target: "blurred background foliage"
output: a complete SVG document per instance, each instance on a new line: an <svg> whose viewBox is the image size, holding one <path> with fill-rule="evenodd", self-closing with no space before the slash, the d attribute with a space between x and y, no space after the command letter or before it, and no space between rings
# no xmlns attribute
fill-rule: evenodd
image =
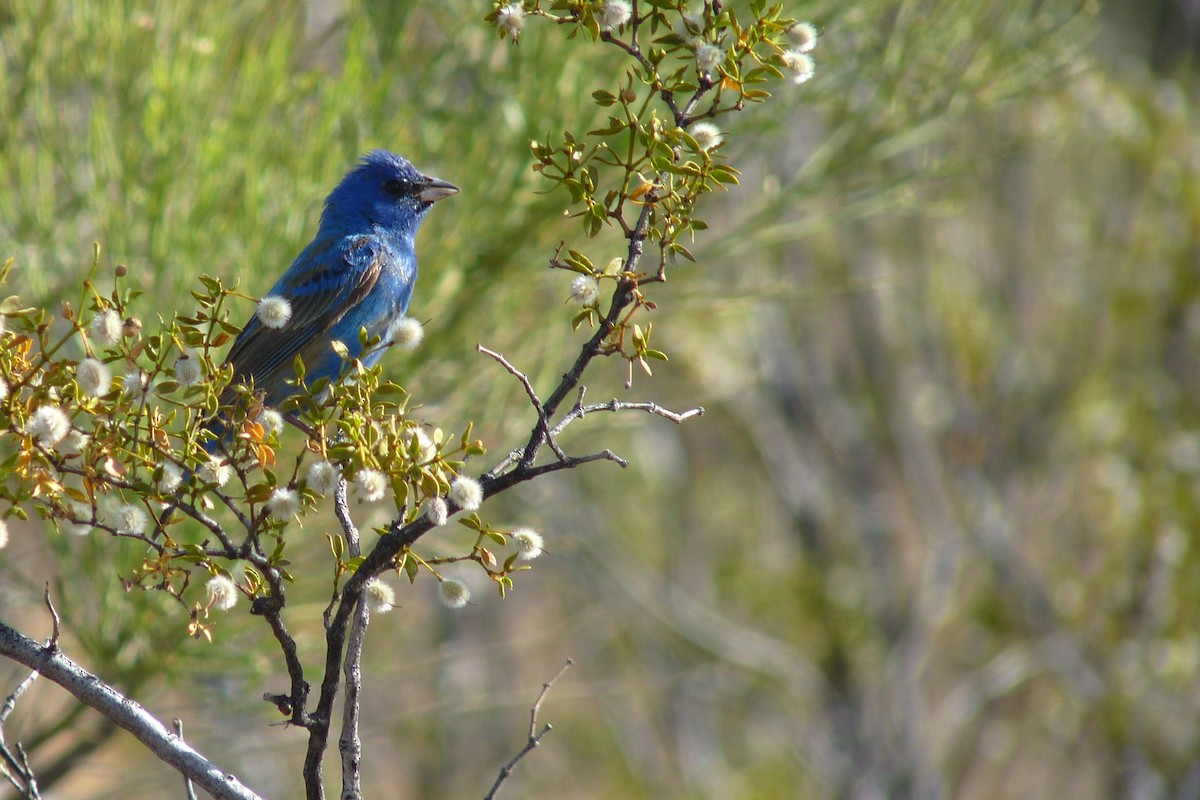
<svg viewBox="0 0 1200 800"><path fill-rule="evenodd" d="M576 660L542 709L555 730L512 778L507 795L581 798L1200 797L1200 504L1200 208L1194 3L1123 0L1108 7L1062 0L795 0L788 12L822 28L815 80L722 123L743 186L709 201L697 258L656 291L655 340L673 359L624 391L622 363L603 364L589 378L590 398L654 399L678 409L703 404L707 415L680 428L650 418L588 419L563 440L576 450L610 446L633 461L626 472L604 463L535 483L484 507L489 521L531 524L546 534L549 553L503 602L477 583L473 606L454 612L438 607L431 580L401 588L399 610L373 620L368 638L367 791L387 797L479 797L522 741L529 702L567 656ZM548 388L582 339L569 331L568 275L544 267L563 239L601 263L622 252L615 232L583 244L558 195L538 194L527 143L559 130L597 127L590 91L615 88L625 67L617 56L532 21L515 49L481 22L484 2L92 2L0 1L0 243L18 260L12 290L39 304L74 295L98 241L106 264L125 263L147 290L146 317L185 307L197 274L208 271L261 295L312 234L323 196L364 149L386 145L464 190L429 218L417 243L423 271L412 313L429 324L423 348L385 363L421 402L423 418L456 430L472 418L497 458L533 423L518 384L472 350L477 341L500 350ZM239 609L220 622L215 646L187 640L178 610L152 595L124 593L116 576L139 555L108 542L19 529L0 560L0 612L37 636L48 627L37 597L48 578L64 615L69 653L166 717L183 717L190 742L268 796L295 796L303 736L277 727L260 693L279 690L285 678L262 624ZM9 738L38 745L33 760L57 797L158 797L179 790L177 777L87 712L73 711L53 687L42 685L9 724ZM327 574L313 570L293 592L290 619L310 660L318 655ZM322 526L310 523L312 569L324 564Z"/></svg>

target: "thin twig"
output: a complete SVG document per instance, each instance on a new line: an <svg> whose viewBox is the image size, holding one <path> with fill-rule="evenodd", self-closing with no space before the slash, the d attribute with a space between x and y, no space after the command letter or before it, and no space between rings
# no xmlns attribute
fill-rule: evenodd
<svg viewBox="0 0 1200 800"><path fill-rule="evenodd" d="M501 769L496 780L489 791L485 796L483 800L493 800L501 786L511 775L517 764L529 753L540 744L542 738L553 729L548 722L539 733L538 728L538 717L541 705L548 693L555 683L573 663L573 659L567 659L563 665L551 679L542 685L541 691L530 710L530 724L527 742L523 748L506 764Z"/></svg>
<svg viewBox="0 0 1200 800"><path fill-rule="evenodd" d="M600 412L640 411L669 420L678 424L703 415L705 410L701 407L693 408L683 412L674 412L652 402L626 402L613 399L606 403L583 405L586 387L580 385L575 406L555 425L550 430L551 440L560 435L567 426L589 414ZM628 463L608 450L603 452L582 457L565 457L558 468L569 468L595 460L609 460L619 464L624 468ZM485 474L484 479L493 480L504 471L521 460L522 450L514 450ZM540 467L538 474L543 474Z"/></svg>
<svg viewBox="0 0 1200 800"><path fill-rule="evenodd" d="M14 710L19 699L40 676L35 669L10 693L0 711L0 771L24 800L37 800L40 796L36 778L29 764L27 753L19 742L15 747L15 754L7 745L4 735L4 723Z"/></svg>
<svg viewBox="0 0 1200 800"><path fill-rule="evenodd" d="M567 460L565 453L561 450L549 428L549 422L545 409L527 376L519 370L500 353L486 348L481 344L477 344L477 351L489 356L499 363L522 384L530 401L538 415L538 424L546 437L546 443L561 460Z"/></svg>
<svg viewBox="0 0 1200 800"><path fill-rule="evenodd" d="M0 743L0 771L20 794L24 800L42 800L36 777L29 762L28 753L21 744L17 743L15 747L15 754L4 745Z"/></svg>
<svg viewBox="0 0 1200 800"><path fill-rule="evenodd" d="M197 798L193 784L190 778L184 774L185 793L188 800L197 800ZM172 724L175 732L182 742L184 738L183 731L183 721L179 718L172 718Z"/></svg>
<svg viewBox="0 0 1200 800"><path fill-rule="evenodd" d="M47 607L52 619L52 634L46 645L49 650L57 650L60 633L60 617L52 602L50 595L50 584L46 581L43 596L44 602Z"/></svg>
<svg viewBox="0 0 1200 800"><path fill-rule="evenodd" d="M0 710L0 730L7 719L15 709L16 704L24 693L29 689L39 676L38 672L32 671L7 697L3 706ZM0 732L0 741L3 741L2 732Z"/></svg>
<svg viewBox="0 0 1200 800"><path fill-rule="evenodd" d="M552 435L558 435L566 426L590 413L605 411L614 413L622 411L632 410L643 411L649 414L667 419L681 425L684 421L704 415L704 407L696 407L683 412L673 412L653 402L626 402L613 399L606 403L582 405L582 394L579 401L552 430Z"/></svg>

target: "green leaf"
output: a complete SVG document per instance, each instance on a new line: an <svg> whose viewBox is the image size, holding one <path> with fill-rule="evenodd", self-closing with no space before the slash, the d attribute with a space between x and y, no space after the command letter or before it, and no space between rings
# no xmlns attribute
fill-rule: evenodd
<svg viewBox="0 0 1200 800"><path fill-rule="evenodd" d="M724 164L714 164L710 173L711 177L720 183L738 185L739 181L737 175L741 174L736 169Z"/></svg>
<svg viewBox="0 0 1200 800"><path fill-rule="evenodd" d="M261 483L253 486L248 489L246 495L246 500L251 503L264 503L269 499L274 489L272 486L266 483Z"/></svg>
<svg viewBox="0 0 1200 800"><path fill-rule="evenodd" d="M585 320L589 322L589 326L593 325L592 319L594 314L594 309L590 308L584 308L575 314L572 319L571 323L573 331L577 331Z"/></svg>
<svg viewBox="0 0 1200 800"><path fill-rule="evenodd" d="M595 215L589 214L584 218L585 229L589 237L594 237L599 233L603 226L603 220Z"/></svg>
<svg viewBox="0 0 1200 800"><path fill-rule="evenodd" d="M629 126L628 121L614 117L610 117L608 127L588 131L588 135L595 136L607 136L616 134L626 130Z"/></svg>
<svg viewBox="0 0 1200 800"><path fill-rule="evenodd" d="M680 255L690 261L695 262L696 260L693 254L683 245L677 242L672 242L670 246L671 251Z"/></svg>
<svg viewBox="0 0 1200 800"><path fill-rule="evenodd" d="M344 553L344 542L340 536L327 533L326 537L330 546L331 552L336 560L340 562Z"/></svg>
<svg viewBox="0 0 1200 800"><path fill-rule="evenodd" d="M592 263L585 254L575 250L569 249L566 264L574 268L575 270L585 274L590 274L594 271L594 267Z"/></svg>

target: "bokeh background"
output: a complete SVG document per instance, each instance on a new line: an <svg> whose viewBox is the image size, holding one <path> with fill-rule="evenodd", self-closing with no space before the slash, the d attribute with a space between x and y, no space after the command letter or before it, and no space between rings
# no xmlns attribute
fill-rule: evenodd
<svg viewBox="0 0 1200 800"><path fill-rule="evenodd" d="M632 465L596 464L513 491L485 507L487 519L544 531L549 550L503 602L472 574L474 605L454 612L438 606L433 581L398 586L401 606L369 627L365 780L370 797L480 798L524 739L530 702L567 657L575 661L541 708L554 730L510 779L508 798L1200 798L1200 194L1195 61L1200 10L1193 0L1125 0L1107 5L1056 0L789 0L788 12L821 27L815 80L722 123L743 185L708 201L697 258L655 289L655 341L672 359L625 390L623 363L601 363L588 378L590 398L653 399L678 410L702 404L706 415L681 427L644 416L584 420L563 439L575 451L612 447ZM615 55L532 22L515 48L482 23L487 2L0 1L0 256L17 258L9 291L49 306L76 294L99 242L102 269L124 263L145 288L146 319L184 307L200 272L238 280L250 295L262 294L311 235L323 196L364 149L386 145L464 190L432 213L417 242L423 271L412 313L428 323L426 345L385 362L422 404L422 418L456 431L470 418L491 448L479 471L519 442L533 421L518 384L473 350L482 341L551 387L584 336L569 329L568 276L545 265L563 239L603 262L622 251L613 232L587 243L530 170L529 140L596 126L591 91L615 88L625 66ZM264 626L241 607L220 621L214 645L187 639L178 607L119 585L138 553L26 526L0 556L0 615L38 636L49 628L38 597L49 580L65 620L67 652L166 718L182 717L190 742L269 797L297 796L303 735L281 727L260 694L283 689L284 675ZM126 737L46 684L19 705L6 734L30 746L48 798L181 797L180 779ZM320 655L319 615L329 593L322 522L308 522L288 619L311 663ZM452 531L421 543L428 554L451 553L461 536ZM2 694L22 675L0 664Z"/></svg>

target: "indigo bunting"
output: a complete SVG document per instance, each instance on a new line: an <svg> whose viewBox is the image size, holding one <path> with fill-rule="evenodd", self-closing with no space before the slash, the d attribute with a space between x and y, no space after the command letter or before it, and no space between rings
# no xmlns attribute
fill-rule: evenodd
<svg viewBox="0 0 1200 800"><path fill-rule="evenodd" d="M336 340L344 344L352 358L361 358L368 367L377 361L408 306L418 273L414 242L417 230L433 203L459 192L453 184L423 175L407 159L382 149L367 153L326 199L318 231L260 304L260 312L247 323L225 359L233 368L233 384L250 384L267 405L277 405L296 391L286 383L295 377L293 361L299 354L305 367L305 383L309 385L321 378L337 380L345 364L331 345ZM365 328L369 338L381 337L381 345L363 354L359 331Z"/></svg>

